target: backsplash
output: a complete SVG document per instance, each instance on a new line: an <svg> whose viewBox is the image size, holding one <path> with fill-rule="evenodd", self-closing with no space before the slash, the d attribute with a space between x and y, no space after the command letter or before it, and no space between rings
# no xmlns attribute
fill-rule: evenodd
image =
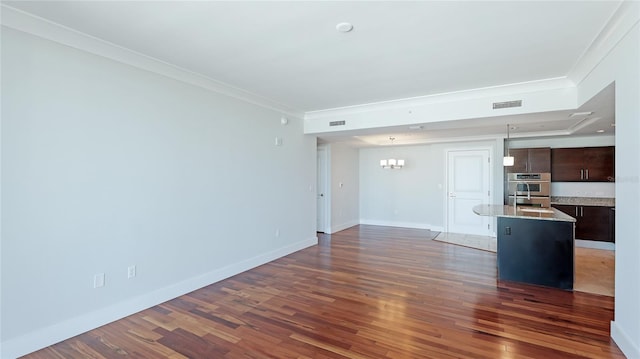
<svg viewBox="0 0 640 359"><path fill-rule="evenodd" d="M551 199L551 204L573 205L582 206L596 206L615 207L615 198L607 198L585 197L572 197L552 196Z"/></svg>
<svg viewBox="0 0 640 359"><path fill-rule="evenodd" d="M572 182L551 182L551 196L562 197L581 197L604 198L615 198L615 183L592 182L588 183Z"/></svg>

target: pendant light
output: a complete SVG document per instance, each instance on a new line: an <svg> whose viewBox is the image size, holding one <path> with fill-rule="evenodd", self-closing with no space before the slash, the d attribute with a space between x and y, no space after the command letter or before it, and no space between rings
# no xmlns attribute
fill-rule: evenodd
<svg viewBox="0 0 640 359"><path fill-rule="evenodd" d="M509 134L510 126L511 125L507 124L507 138L505 143L507 148L507 155L503 157L503 166L507 167L515 165L514 164L514 157L510 156L509 149L509 141L510 137Z"/></svg>

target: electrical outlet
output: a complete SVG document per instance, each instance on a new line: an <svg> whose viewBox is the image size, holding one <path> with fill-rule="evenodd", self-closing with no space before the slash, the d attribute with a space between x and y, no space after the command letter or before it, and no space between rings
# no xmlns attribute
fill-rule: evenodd
<svg viewBox="0 0 640 359"><path fill-rule="evenodd" d="M136 276L136 266L134 265L130 266L129 266L127 270L127 278L130 279Z"/></svg>
<svg viewBox="0 0 640 359"><path fill-rule="evenodd" d="M93 287L96 288L103 287L105 284L105 274L103 273L99 273L95 275L94 276L94 280Z"/></svg>

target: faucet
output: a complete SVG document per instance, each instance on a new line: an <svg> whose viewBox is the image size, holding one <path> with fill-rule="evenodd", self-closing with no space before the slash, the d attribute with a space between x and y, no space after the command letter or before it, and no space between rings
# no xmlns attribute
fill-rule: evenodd
<svg viewBox="0 0 640 359"><path fill-rule="evenodd" d="M514 214L518 213L517 212L517 198L518 188L517 184L522 184L526 185L527 189L527 199L529 200L531 199L531 195L529 183L527 182L517 182L515 191L514 192Z"/></svg>

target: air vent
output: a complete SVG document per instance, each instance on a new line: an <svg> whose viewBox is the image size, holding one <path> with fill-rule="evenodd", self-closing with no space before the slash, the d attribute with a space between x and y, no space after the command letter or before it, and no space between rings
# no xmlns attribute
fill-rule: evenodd
<svg viewBox="0 0 640 359"><path fill-rule="evenodd" d="M341 121L332 121L328 124L331 126L341 126L345 125L345 121L343 120Z"/></svg>
<svg viewBox="0 0 640 359"><path fill-rule="evenodd" d="M522 100L515 100L513 101L499 102L493 103L493 109L499 109L517 107L521 107L522 105Z"/></svg>

